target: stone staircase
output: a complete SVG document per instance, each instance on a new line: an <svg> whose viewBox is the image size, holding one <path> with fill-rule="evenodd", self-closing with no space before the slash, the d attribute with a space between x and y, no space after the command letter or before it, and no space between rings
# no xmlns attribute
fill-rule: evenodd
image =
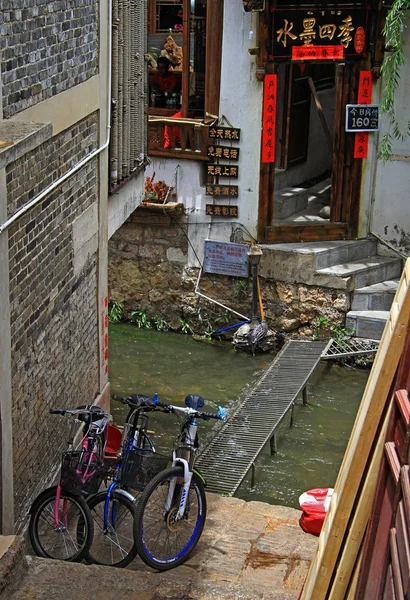
<svg viewBox="0 0 410 600"><path fill-rule="evenodd" d="M377 255L377 241L370 239L262 245L263 254L259 270L260 276L289 283L300 283L343 291L350 296L350 310L346 316L346 326L355 328L356 336L369 339L380 339L386 322L402 270L401 258Z"/></svg>

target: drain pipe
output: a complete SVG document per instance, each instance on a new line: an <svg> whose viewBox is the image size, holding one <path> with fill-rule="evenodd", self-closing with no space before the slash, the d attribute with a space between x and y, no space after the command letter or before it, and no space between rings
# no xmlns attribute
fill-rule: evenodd
<svg viewBox="0 0 410 600"><path fill-rule="evenodd" d="M74 167L48 187L36 197L20 209L10 218L0 225L0 235L14 222L34 206L40 202L48 195L58 187L109 146L111 126L110 122L111 118L111 93L112 43L112 0L108 0L108 52L108 73L107 82L108 94L107 117L107 138L103 145L91 153L82 160Z"/></svg>

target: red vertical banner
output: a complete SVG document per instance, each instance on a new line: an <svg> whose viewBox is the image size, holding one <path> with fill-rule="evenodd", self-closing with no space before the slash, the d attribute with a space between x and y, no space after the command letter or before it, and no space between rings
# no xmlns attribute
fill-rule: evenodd
<svg viewBox="0 0 410 600"><path fill-rule="evenodd" d="M262 139L262 163L275 162L276 123L277 82L277 75L265 75L264 82L263 105Z"/></svg>
<svg viewBox="0 0 410 600"><path fill-rule="evenodd" d="M372 75L371 71L360 71L358 94L358 104L370 104L372 97ZM354 158L367 158L368 154L368 132L357 132L355 135Z"/></svg>

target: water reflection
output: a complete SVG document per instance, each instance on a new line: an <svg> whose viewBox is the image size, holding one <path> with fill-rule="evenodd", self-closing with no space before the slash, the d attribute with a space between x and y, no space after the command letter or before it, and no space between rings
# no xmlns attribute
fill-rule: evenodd
<svg viewBox="0 0 410 600"><path fill-rule="evenodd" d="M110 378L112 394L127 395L133 393L152 395L157 392L161 400L181 405L188 393L198 393L206 399L206 410L212 411L219 405L226 407L235 403L260 377L262 369L272 361L273 355L258 355L254 357L235 351L230 344L216 345L194 341L190 336L139 329L129 324L110 325ZM301 399L297 399L293 429L289 429L289 415L280 428L278 435L278 453L272 456L266 448L256 463L256 485L253 493L249 492L249 478L240 488L237 495L243 498L298 507L298 497L303 491L315 487L333 487L343 456L369 372L365 370L344 368L332 363L322 363L308 385L309 405L303 407ZM154 442L158 450L169 451L179 426L174 416L156 413L150 416L150 426L155 432ZM113 401L111 408L115 421L121 423L125 420L126 409ZM200 423L199 431L203 443L214 423Z"/></svg>

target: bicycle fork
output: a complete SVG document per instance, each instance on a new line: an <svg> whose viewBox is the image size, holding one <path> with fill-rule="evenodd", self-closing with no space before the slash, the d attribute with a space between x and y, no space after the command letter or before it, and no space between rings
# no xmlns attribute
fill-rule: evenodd
<svg viewBox="0 0 410 600"><path fill-rule="evenodd" d="M54 509L54 529L57 531L62 531L62 526L60 525L59 512L59 508L61 496L61 486L59 483L57 487ZM68 500L63 498L62 520L62 524L65 530L68 528L68 521L67 517L68 509Z"/></svg>
<svg viewBox="0 0 410 600"><path fill-rule="evenodd" d="M182 491L179 505L178 510L175 517L175 520L179 520L183 518L185 511L186 506L193 473L190 471L188 461L182 458L175 458L174 456L173 466L180 464L183 466L184 472L184 483ZM176 478L173 478L170 484L164 509L164 515L168 513L171 508L175 490L176 484Z"/></svg>

